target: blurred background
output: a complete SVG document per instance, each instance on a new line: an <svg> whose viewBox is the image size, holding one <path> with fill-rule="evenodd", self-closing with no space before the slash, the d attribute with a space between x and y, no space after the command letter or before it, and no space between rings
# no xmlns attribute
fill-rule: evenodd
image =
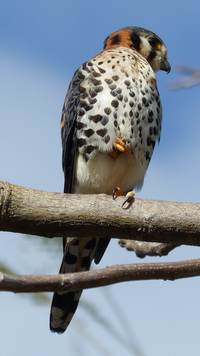
<svg viewBox="0 0 200 356"><path fill-rule="evenodd" d="M200 2L196 1L162 1L103 0L99 2L90 0L57 1L47 0L24 1L20 0L0 0L0 162L1 172L0 179L18 184L50 191L63 191L63 178L61 166L60 116L66 90L71 77L78 66L101 50L104 39L112 31L128 25L142 26L155 32L167 43L170 61L173 69L169 76L162 72L158 74L158 85L161 95L163 107L163 127L160 145L156 149L148 171L143 189L138 195L143 198L185 201L200 201L200 178L199 153L200 149L200 87L176 90L169 89L180 78L175 69L179 64L193 68L200 68L199 23ZM200 310L199 306L200 290L199 277L172 282L155 281L122 283L112 287L89 290L83 293L82 303L66 333L61 336L50 333L48 325L50 303L49 295L28 296L0 293L0 314L1 356L26 356L82 355L93 356L100 355L177 356L199 355L200 343L199 338ZM19 273L57 273L61 259L61 241L47 241L41 238L21 236L9 233L0 233L0 260L2 268ZM141 262L135 255L121 248L116 240L111 243L99 267L119 263ZM199 257L199 249L192 247L181 247L162 259L169 261ZM146 258L145 261L159 261L159 258Z"/></svg>

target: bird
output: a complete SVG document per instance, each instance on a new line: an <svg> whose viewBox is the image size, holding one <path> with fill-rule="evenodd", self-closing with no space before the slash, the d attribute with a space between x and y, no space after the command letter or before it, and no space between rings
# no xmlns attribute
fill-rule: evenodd
<svg viewBox="0 0 200 356"><path fill-rule="evenodd" d="M64 193L89 194L106 193L115 199L121 195L125 197L121 208L127 208L134 200L135 190L141 189L148 166L151 159L155 144L160 140L162 117L162 108L156 80L156 72L160 70L169 73L171 68L168 59L167 47L161 38L152 31L140 27L130 26L113 32L105 39L102 51L80 66L71 80L64 102L61 119L62 155L62 163L64 174ZM99 263L109 243L109 237L95 238L89 236L85 239L63 237L63 258L59 273L73 273L89 270L92 262ZM82 290L66 292L56 292L53 297L50 315L50 330L59 333L63 333L70 323L77 308Z"/></svg>

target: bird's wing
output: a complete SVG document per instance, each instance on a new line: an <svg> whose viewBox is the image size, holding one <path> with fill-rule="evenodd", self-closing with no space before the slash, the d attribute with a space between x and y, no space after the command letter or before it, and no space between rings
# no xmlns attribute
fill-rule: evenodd
<svg viewBox="0 0 200 356"><path fill-rule="evenodd" d="M74 167L76 155L77 149L76 151L77 143L76 129L77 115L77 109L80 97L80 90L79 90L82 79L81 78L81 72L79 68L75 73L70 83L65 99L62 112L61 122L61 126L62 148L63 148L62 155L62 165L64 173L64 193L71 193L73 188L74 171Z"/></svg>

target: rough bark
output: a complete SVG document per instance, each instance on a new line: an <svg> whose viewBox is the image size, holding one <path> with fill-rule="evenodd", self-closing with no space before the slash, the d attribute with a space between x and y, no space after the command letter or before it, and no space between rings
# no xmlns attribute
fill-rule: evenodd
<svg viewBox="0 0 200 356"><path fill-rule="evenodd" d="M113 201L111 196L102 195L78 195L46 192L22 187L3 182L0 182L0 231L9 231L49 237L72 236L82 238L90 236L93 237L107 237L146 241L179 244L200 245L200 204L171 202L163 201L155 201L136 199L133 205L127 210L121 208L123 197Z"/></svg>

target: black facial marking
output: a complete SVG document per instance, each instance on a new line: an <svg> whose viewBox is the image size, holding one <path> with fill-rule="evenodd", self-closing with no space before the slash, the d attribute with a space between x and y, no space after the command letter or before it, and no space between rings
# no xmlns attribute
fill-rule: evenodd
<svg viewBox="0 0 200 356"><path fill-rule="evenodd" d="M139 50L140 48L141 41L139 35L137 33L133 32L131 35L131 38L133 46L136 50Z"/></svg>
<svg viewBox="0 0 200 356"><path fill-rule="evenodd" d="M151 62L156 56L156 51L152 49L148 57L148 61Z"/></svg>
<svg viewBox="0 0 200 356"><path fill-rule="evenodd" d="M111 40L111 44L114 45L118 45L120 42L120 38L119 34L117 34L113 36Z"/></svg>

